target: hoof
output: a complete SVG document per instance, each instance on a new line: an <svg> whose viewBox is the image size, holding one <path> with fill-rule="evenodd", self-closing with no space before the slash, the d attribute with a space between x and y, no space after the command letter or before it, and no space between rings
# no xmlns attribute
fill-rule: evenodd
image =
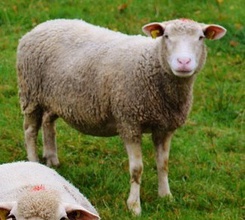
<svg viewBox="0 0 245 220"><path fill-rule="evenodd" d="M141 206L139 201L138 200L134 201L132 201L128 200L127 203L128 208L134 215L139 216L141 213Z"/></svg>
<svg viewBox="0 0 245 220"><path fill-rule="evenodd" d="M52 156L52 157L45 158L46 160L46 165L49 167L53 167L51 166L58 167L60 165L59 160L56 156Z"/></svg>
<svg viewBox="0 0 245 220"><path fill-rule="evenodd" d="M174 198L172 194L170 193L161 195L160 194L158 195L162 198L164 198L170 201L174 201Z"/></svg>

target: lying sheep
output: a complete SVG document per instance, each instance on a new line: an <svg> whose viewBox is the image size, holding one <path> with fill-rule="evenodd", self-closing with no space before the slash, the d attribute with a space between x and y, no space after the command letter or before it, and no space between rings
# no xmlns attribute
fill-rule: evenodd
<svg viewBox="0 0 245 220"><path fill-rule="evenodd" d="M0 220L10 219L23 220L39 220L37 219L44 220L96 220L100 219L98 214L94 207L90 203L78 190L55 171L43 165L33 162L14 162L16 163L11 163L0 165Z"/></svg>
<svg viewBox="0 0 245 220"><path fill-rule="evenodd" d="M131 178L131 188L127 203L130 210L137 214L141 214L140 197L140 185L143 168L141 148L141 138L143 133L151 132L156 151L156 159L159 182L159 196L171 195L168 180L168 162L171 138L175 130L184 123L192 105L192 88L197 74L203 66L206 59L205 38L214 40L219 39L225 35L226 31L222 26L201 24L187 19L180 19L159 23L151 23L143 26L143 32L152 37L136 36L130 36L92 25L80 20L70 20L60 19L46 22L37 26L20 40L17 53L17 63L20 100L24 116L25 141L29 160L38 161L36 142L38 131L42 125L43 133L44 151L43 155L47 160L48 165L59 165L55 136L55 120L60 117L73 127L86 134L98 136L111 136L119 134L124 142L129 158L129 167Z"/></svg>

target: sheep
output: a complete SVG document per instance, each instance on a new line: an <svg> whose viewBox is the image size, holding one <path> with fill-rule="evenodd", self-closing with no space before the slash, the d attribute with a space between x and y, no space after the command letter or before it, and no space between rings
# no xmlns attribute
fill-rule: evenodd
<svg viewBox="0 0 245 220"><path fill-rule="evenodd" d="M36 219L45 220L63 220L67 219L74 220L99 220L100 218L96 210L91 204L72 184L67 181L54 170L41 164L34 162L27 162L21 161L19 162L8 163L0 165L0 177L1 175L0 184L0 219L3 220L7 219L26 220Z"/></svg>
<svg viewBox="0 0 245 220"><path fill-rule="evenodd" d="M151 133L156 152L156 160L158 175L158 193L161 197L171 195L168 179L168 162L171 139L176 129L184 124L192 105L193 84L197 74L202 68L206 59L206 47L204 43L204 38L214 40L222 38L227 30L221 26L213 24L209 25L200 23L187 19L178 19L162 22L155 22L144 25L142 29L147 36L135 35L131 36L87 23L81 20L57 19L40 24L22 38L19 43L17 51L17 66L20 102L24 117L24 130L27 153L29 161L38 161L36 141L39 128L43 129L44 158L46 158L48 166L59 164L55 135L55 120L60 117L72 127L85 134L105 137L119 135L123 141L129 158L129 169L131 181L131 186L127 204L129 209L136 215L141 215L140 192L140 187L143 168L141 145L141 138L144 133Z"/></svg>

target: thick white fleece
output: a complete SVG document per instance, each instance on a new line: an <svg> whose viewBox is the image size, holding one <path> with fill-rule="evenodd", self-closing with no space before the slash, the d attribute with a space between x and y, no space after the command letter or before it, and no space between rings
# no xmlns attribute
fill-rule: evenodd
<svg viewBox="0 0 245 220"><path fill-rule="evenodd" d="M22 202L24 198L28 198L29 195L35 193L35 194L42 193L46 203L49 204L49 201L54 201L54 197L60 200L60 203L68 203L82 206L83 207L92 213L99 215L95 209L85 197L71 184L56 172L56 171L38 163L32 162L15 162L17 163L12 163L0 165L0 202L17 202L20 198ZM27 203L33 201L26 201L23 207L18 207L24 210ZM54 211L55 207L51 204L47 206L50 207L50 205ZM42 192L46 190L46 196ZM37 203L41 201L36 201Z"/></svg>

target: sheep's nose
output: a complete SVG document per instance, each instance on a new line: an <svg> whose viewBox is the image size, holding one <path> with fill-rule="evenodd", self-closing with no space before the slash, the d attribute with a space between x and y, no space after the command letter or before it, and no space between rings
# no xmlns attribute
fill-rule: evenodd
<svg viewBox="0 0 245 220"><path fill-rule="evenodd" d="M191 62L191 58L177 58L178 63L183 65L187 65L188 64Z"/></svg>

